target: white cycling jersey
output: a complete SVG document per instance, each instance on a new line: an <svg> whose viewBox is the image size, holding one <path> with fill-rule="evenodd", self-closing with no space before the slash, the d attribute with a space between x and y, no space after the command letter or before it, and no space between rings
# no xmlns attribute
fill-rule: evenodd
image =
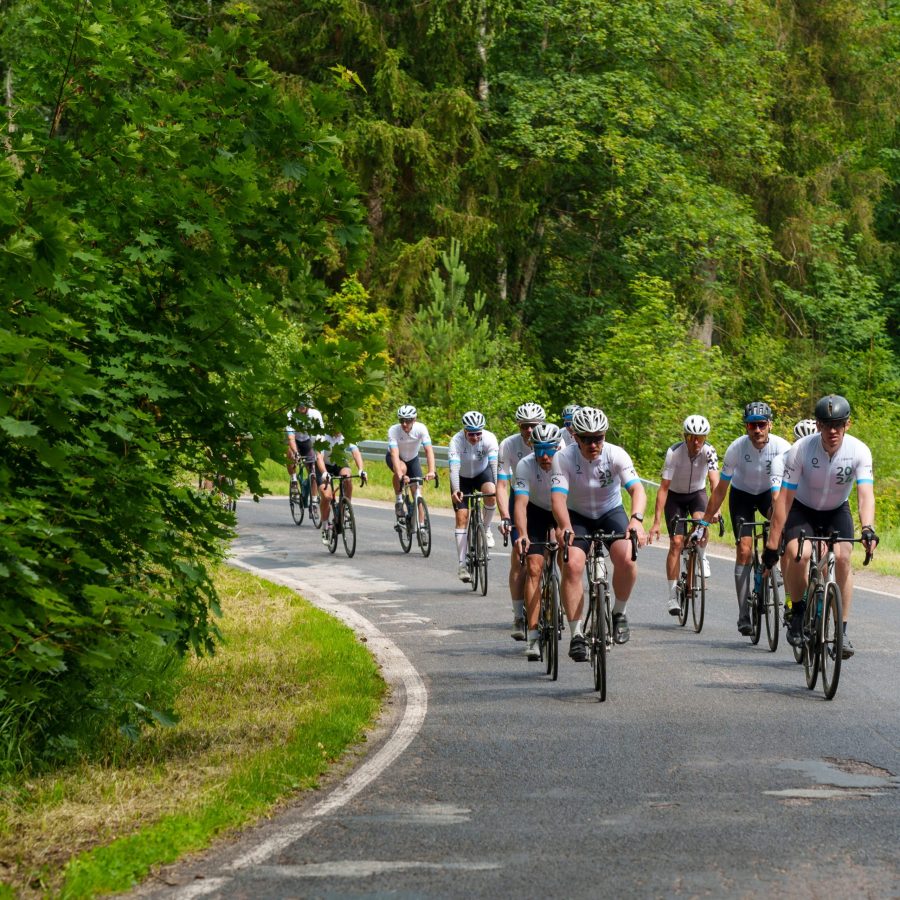
<svg viewBox="0 0 900 900"><path fill-rule="evenodd" d="M784 460L783 488L796 491L796 499L809 508L820 510L833 510L841 506L849 497L853 483L862 484L874 482L873 465L871 451L864 443L848 434L844 435L841 445L830 459L823 446L819 433L800 438L792 447Z"/></svg>
<svg viewBox="0 0 900 900"><path fill-rule="evenodd" d="M533 452L533 448L522 438L521 434L517 432L504 439L499 445L498 460L498 480L507 481L514 480L517 465L520 460Z"/></svg>
<svg viewBox="0 0 900 900"><path fill-rule="evenodd" d="M390 427L388 431L388 449L398 448L400 458L403 462L408 462L417 457L420 447L431 446L431 440L429 432L425 425L416 421L408 433L403 428L401 424L397 423Z"/></svg>
<svg viewBox="0 0 900 900"><path fill-rule="evenodd" d="M670 481L669 489L677 493L692 493L705 489L709 471L718 471L718 458L715 448L707 442L703 444L695 457L690 456L687 443L681 440L669 448L666 454L661 478Z"/></svg>
<svg viewBox="0 0 900 900"><path fill-rule="evenodd" d="M496 436L491 431L483 430L479 441L473 445L467 440L465 430L460 430L451 439L448 450L448 461L451 492L459 491L459 475L470 478L481 474L490 466L496 484L499 447Z"/></svg>
<svg viewBox="0 0 900 900"><path fill-rule="evenodd" d="M533 453L522 458L518 463L516 467L513 493L518 497L523 497L529 502L547 511L552 511L551 496L551 479L552 471L543 471Z"/></svg>
<svg viewBox="0 0 900 900"><path fill-rule="evenodd" d="M317 435L315 439L317 444L320 442L327 442L328 447L322 451L323 459L326 465L329 464L343 466L348 462L348 456L351 451L359 448L353 443L345 444L343 435L339 433L335 435Z"/></svg>
<svg viewBox="0 0 900 900"><path fill-rule="evenodd" d="M738 438L729 445L724 458L720 477L737 489L752 494L759 494L768 490L773 491L779 490L780 482L778 475L772 473L778 457L790 449L791 445L782 437L770 434L766 443L760 451L754 447L749 436L745 434Z"/></svg>
<svg viewBox="0 0 900 900"><path fill-rule="evenodd" d="M572 432L570 432L567 428L563 427L560 429L561 433L561 438L564 447L575 443L575 438Z"/></svg>
<svg viewBox="0 0 900 900"><path fill-rule="evenodd" d="M553 456L551 475L551 493L565 493L569 508L588 518L599 518L611 510L622 505L621 487L627 488L640 480L629 454L621 447L605 442L602 451L596 460L590 461L583 457L579 444L570 445Z"/></svg>
<svg viewBox="0 0 900 900"><path fill-rule="evenodd" d="M321 428L324 428L324 423L320 410L309 407L304 415L297 410L290 410L287 415L288 423L285 429L285 433L295 435L295 439L301 441L310 440L310 434L306 429L311 425L317 425Z"/></svg>

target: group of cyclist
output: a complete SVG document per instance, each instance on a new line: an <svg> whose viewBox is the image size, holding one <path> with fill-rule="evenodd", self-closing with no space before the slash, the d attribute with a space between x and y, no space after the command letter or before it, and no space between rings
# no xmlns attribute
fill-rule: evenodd
<svg viewBox="0 0 900 900"><path fill-rule="evenodd" d="M467 411L449 445L448 462L460 581L471 579L466 565L469 494L483 494L487 546L495 547L491 524L499 506L501 533L513 540L508 581L513 613L512 638L524 641L526 658L537 661L540 575L549 541L569 544L562 572L562 603L570 632L569 657L577 662L588 659L583 629L583 574L591 535L603 532L612 567L613 639L623 645L630 637L626 608L638 575L628 538L633 534L639 548L659 539L663 519L670 539L665 565L668 582L667 609L673 616L680 612L676 592L679 559L685 540L696 540L705 578L710 574L705 552L708 525L717 520L727 493L736 549L734 572L739 634L750 635L752 524L757 513L771 521L763 561L768 571L783 557L784 586L794 599L788 631L789 643L800 644L810 544L797 557L798 536L837 533L842 537L854 537L848 497L855 481L863 542L875 549L873 460L867 446L847 433L851 409L845 397L828 394L815 405L815 418L796 423L794 445L772 433L771 406L759 400L746 404L743 415L746 432L728 445L720 471L717 450L709 443L710 423L703 415L691 414L683 422L683 439L667 449L650 530L644 530L647 495L630 456L623 448L605 441L609 423L602 409L572 404L564 408L562 427L550 422L538 403L523 403L515 412L517 431L499 442L480 411ZM388 434L387 466L391 470L398 517L402 512L402 486L410 478L430 480L436 476L434 452L427 427L418 421L416 407L404 404ZM329 477L351 474L348 465L329 456L343 436L325 435L326 450L315 452L309 432L293 427L322 422L320 413L303 402L287 427L289 473L296 479L295 462L300 458L317 471L325 523L331 496ZM851 544L836 545L836 577L844 598L844 659L855 652L846 632L852 596ZM356 445L347 447L365 481L362 458ZM623 507L622 488L629 496L630 513ZM419 450L424 449L427 471L422 473ZM685 519L697 522L693 529L686 528Z"/></svg>

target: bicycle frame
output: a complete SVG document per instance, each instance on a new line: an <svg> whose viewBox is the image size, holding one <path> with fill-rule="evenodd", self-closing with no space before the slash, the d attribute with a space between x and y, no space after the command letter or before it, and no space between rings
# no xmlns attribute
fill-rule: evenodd
<svg viewBox="0 0 900 900"><path fill-rule="evenodd" d="M559 544L552 539L530 542L529 547L543 547L544 551L540 577L538 624L538 644L541 655L541 660L545 662L547 674L555 681L558 676L558 646L561 630L560 580L556 565ZM519 552L520 565L525 567L527 554Z"/></svg>
<svg viewBox="0 0 900 900"><path fill-rule="evenodd" d="M468 508L467 543L466 565L470 575L470 587L475 592L480 587L482 596L486 596L488 584L488 554L486 534L483 518L483 506L485 498L489 496L481 492L474 492L467 494L463 494L463 500L467 501Z"/></svg>
<svg viewBox="0 0 900 900"><path fill-rule="evenodd" d="M683 627L687 621L689 608L692 616L695 633L702 631L705 615L706 578L704 578L695 535L704 527L699 519L691 517L675 517L673 521L676 531L681 524L685 524L685 534L680 557L679 576L676 587L676 592L680 607L678 618L679 625ZM724 534L724 521L719 517L720 536ZM692 527L690 531L686 528L689 523Z"/></svg>
<svg viewBox="0 0 900 900"><path fill-rule="evenodd" d="M767 540L770 524L768 520L748 522L739 517L736 522L738 535L743 535L746 531L752 539L752 552L751 567L753 580L748 601L752 628L751 643L755 646L760 640L762 628L762 619L766 621L767 639L769 650L774 652L778 647L781 602L778 591L778 582L774 571L764 574L761 550Z"/></svg>

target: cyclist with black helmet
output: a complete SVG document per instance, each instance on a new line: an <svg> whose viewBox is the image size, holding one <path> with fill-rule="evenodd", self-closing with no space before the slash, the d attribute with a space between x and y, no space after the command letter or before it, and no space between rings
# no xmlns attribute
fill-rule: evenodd
<svg viewBox="0 0 900 900"><path fill-rule="evenodd" d="M771 433L773 414L770 406L762 401L753 401L745 405L743 417L746 433L731 443L727 449L723 461L720 480L714 489L703 516L705 522L714 521L729 490L729 511L736 543L736 556L734 576L738 610L737 626L740 634L746 636L752 634L749 604L752 575L752 528L746 526L738 533L737 523L739 519L752 524L757 513L769 519L773 498L780 485L779 468L781 455L791 448L784 438Z"/></svg>
<svg viewBox="0 0 900 900"><path fill-rule="evenodd" d="M584 406L574 414L572 422L577 441L556 454L552 460L551 491L552 509L560 531L569 533L568 561L563 568L563 603L571 634L569 657L576 661L585 661L588 655L582 629L583 597L582 581L588 544L584 537L599 531L610 533L625 533L634 528L640 546L646 545L646 535L642 526L646 504L646 493L629 454L623 448L605 442L608 420L602 410ZM626 606L637 577L637 565L631 558L631 543L625 539L609 543L609 555L613 568L612 585L614 601L613 614L613 636L616 643L625 644L630 636ZM623 487L630 494L632 511L629 519L622 504L621 491Z"/></svg>
<svg viewBox="0 0 900 900"><path fill-rule="evenodd" d="M532 662L540 659L538 622L540 603L541 572L548 549L543 545L547 540L548 532L555 531L556 523L552 512L551 491L551 473L553 456L562 448L561 429L552 423L544 422L536 426L531 433L532 453L523 457L516 466L513 493L516 499L513 510L516 533L517 552L511 554L520 569L518 558L521 553L526 555L524 595L526 603L527 631L526 658ZM532 542L538 542L543 546L533 547Z"/></svg>
<svg viewBox="0 0 900 900"><path fill-rule="evenodd" d="M710 423L703 415L692 414L685 419L683 425L683 440L669 447L666 454L655 506L654 518L648 537L649 544L659 539L661 520L664 515L670 540L666 563L666 573L668 581L668 613L678 616L681 606L676 598L679 562L687 530L684 522L675 525L676 518L692 517L699 520L706 508L708 499L706 487L707 478L714 490L719 482L718 459L715 448L708 442ZM709 578L709 564L705 553L708 536L704 534L697 544L704 578Z"/></svg>
<svg viewBox="0 0 900 900"><path fill-rule="evenodd" d="M462 417L463 428L451 438L448 450L448 458L451 498L455 512L455 532L459 558L458 575L461 581L470 582L470 576L465 563L468 547L467 537L468 503L462 495L476 491L487 494L484 504L484 521L489 546L494 546L490 527L496 504L497 463L499 448L496 436L485 428L486 420L481 412L472 410L465 413Z"/></svg>
<svg viewBox="0 0 900 900"><path fill-rule="evenodd" d="M798 439L785 458L782 490L775 507L763 560L765 568L773 568L779 557L779 549L783 536L786 542L783 566L785 588L794 599L787 640L794 646L800 645L811 542L804 542L802 560L796 560L799 535L830 534L835 531L842 537L851 538L855 535L848 498L855 480L862 537L868 547L877 546L878 538L874 529L875 504L873 467L871 451L865 444L847 433L850 419L850 404L843 396L830 394L819 400L815 408L817 433ZM837 543L834 548L836 560L835 577L842 593L844 626L843 659L852 656L854 649L847 635L847 627L852 601L853 578L850 560L852 543Z"/></svg>
<svg viewBox="0 0 900 900"><path fill-rule="evenodd" d="M420 447L424 448L428 472L424 476L425 480L435 479L435 458L429 431L425 425L417 421L417 410L415 406L406 404L399 407L397 413L398 422L391 426L388 431L388 448L385 458L387 466L392 471L392 481L395 494L395 512L397 516L405 515L402 493L402 486L410 478L423 478L419 455ZM419 484L413 484L413 493L418 494Z"/></svg>
<svg viewBox="0 0 900 900"><path fill-rule="evenodd" d="M301 394L294 409L288 411L288 423L285 429L287 448L287 469L291 482L297 482L297 462L303 462L311 476L315 474L316 456L309 428L316 425L325 428L321 412L311 406L308 398ZM310 489L314 504L319 502L316 477L310 477Z"/></svg>
<svg viewBox="0 0 900 900"><path fill-rule="evenodd" d="M500 530L504 535L512 533L513 508L515 497L509 490L518 462L532 452L532 431L547 418L543 406L532 401L519 405L514 416L519 430L505 438L499 445L498 460L497 503L501 519ZM513 624L511 635L515 640L525 640L525 573L517 558L517 554L511 553L508 580L513 612ZM517 540L514 533L512 539Z"/></svg>

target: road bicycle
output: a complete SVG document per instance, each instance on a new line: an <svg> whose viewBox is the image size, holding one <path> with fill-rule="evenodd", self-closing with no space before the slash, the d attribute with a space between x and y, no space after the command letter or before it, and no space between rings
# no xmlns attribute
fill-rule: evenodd
<svg viewBox="0 0 900 900"><path fill-rule="evenodd" d="M691 613L695 632L699 633L702 629L705 615L706 584L697 540L700 536L701 520L690 517L676 517L673 521L676 531L681 523L690 524L693 530L688 535L686 531L680 557L679 575L676 585L676 598L679 604L678 624L683 627L687 622L689 610ZM724 536L724 521L719 517L720 536Z"/></svg>
<svg viewBox="0 0 900 900"><path fill-rule="evenodd" d="M770 524L767 520L747 522L740 518L737 521L737 533L742 536L747 530L752 534L753 544L751 567L752 585L748 602L752 632L750 636L752 645L758 645L761 636L763 619L765 620L768 646L773 653L778 648L781 608L777 573L774 569L766 572L761 559L762 551L767 539Z"/></svg>
<svg viewBox="0 0 900 900"><path fill-rule="evenodd" d="M489 559L486 528L484 524L483 513L483 506L485 497L494 495L486 495L481 492L473 492L468 494L463 494L463 500L469 501L469 513L467 529L467 550L465 564L470 577L470 587L474 592L480 588L482 596L486 595L488 586L488 563ZM504 534L504 546L508 541L508 536Z"/></svg>
<svg viewBox="0 0 900 900"><path fill-rule="evenodd" d="M530 543L530 547L541 547L545 549L540 582L540 600L538 624L538 645L541 661L545 663L546 672L554 682L558 677L559 645L563 624L560 597L560 577L556 563L558 544L555 540L550 539L540 542L535 541ZM520 554L520 563L523 567L526 563L526 554Z"/></svg>
<svg viewBox="0 0 900 900"><path fill-rule="evenodd" d="M350 498L344 495L344 482L358 478L363 486L367 482L363 475L345 475L331 476L332 485L337 482L328 517L325 528L329 530L328 550L333 555L336 551L338 538L340 534L347 557L352 558L355 552L357 538L354 512Z"/></svg>
<svg viewBox="0 0 900 900"><path fill-rule="evenodd" d="M598 532L575 539L588 541L585 569L588 585L588 604L583 623L583 631L590 654L594 688L600 694L599 699L602 703L607 697L607 655L614 643L613 636L612 608L610 600L608 573L606 558L608 554L607 543L621 539L629 539L632 545L632 561L637 559L638 540L636 530L630 529L624 533L608 533ZM564 535L563 562L568 563L569 547L569 538L572 533L567 531Z"/></svg>
<svg viewBox="0 0 900 900"><path fill-rule="evenodd" d="M864 543L866 550L864 565L869 565L875 548L861 538L842 538L836 531L827 537L820 535L808 538L800 531L796 563L801 561L804 541L809 540L812 544L809 566L808 585L803 597L806 602L802 626L802 657L807 686L811 691L815 688L820 670L825 699L831 700L836 693L840 677L843 648L843 619L841 589L834 579L835 561L834 546L838 543Z"/></svg>
<svg viewBox="0 0 900 900"><path fill-rule="evenodd" d="M304 462L299 462L300 471L297 480L290 481L289 496L289 502L292 517L296 525L301 526L308 511L312 525L317 529L321 526L321 515L318 495L313 495L311 488L311 478L310 471Z"/></svg>
<svg viewBox="0 0 900 900"><path fill-rule="evenodd" d="M430 555L432 544L430 517L427 504L424 498L422 486L425 480L423 477L411 477L402 486L402 500L404 512L398 516L394 528L399 537L401 547L406 554L411 550L414 533L422 554L426 558ZM439 477L435 474L434 482L436 488L439 487ZM419 490L413 491L415 485Z"/></svg>

